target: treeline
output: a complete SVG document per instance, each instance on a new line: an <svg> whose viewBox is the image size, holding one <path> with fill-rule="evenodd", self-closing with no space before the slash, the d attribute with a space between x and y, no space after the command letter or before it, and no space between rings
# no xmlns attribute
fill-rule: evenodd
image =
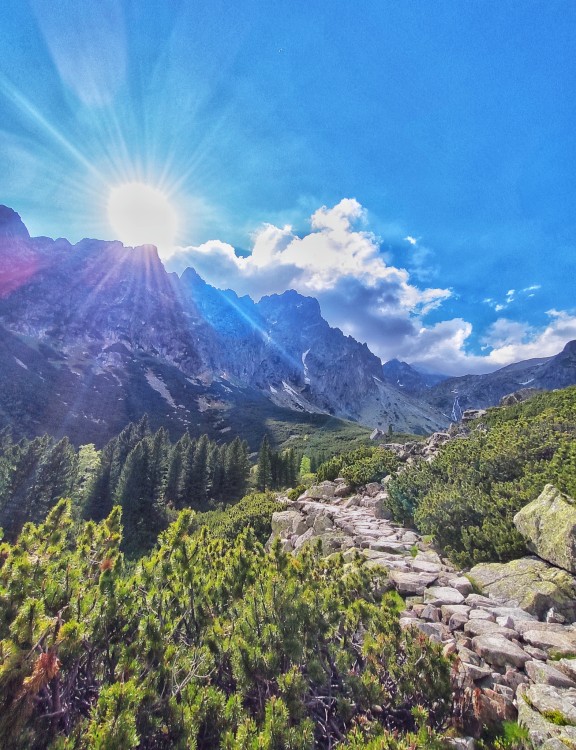
<svg viewBox="0 0 576 750"><path fill-rule="evenodd" d="M123 509L125 532L125 550L134 553L145 551L155 543L158 533L165 529L181 508L191 508L198 511L207 511L222 503L233 503L246 494L250 470L247 443L237 438L220 446L205 435L195 440L187 432L173 444L163 428L152 434L145 416L139 423L129 425L99 452L91 444L76 451L67 438L57 441L47 436L13 443L7 434L0 435L0 525L9 539L13 538L28 521L41 522L60 497L72 497L76 516L100 521L110 513L115 504Z"/></svg>
<svg viewBox="0 0 576 750"><path fill-rule="evenodd" d="M251 466L248 444L239 438L219 445L204 435L196 439L186 433L173 444L164 428L152 433L146 416L139 421L128 425L99 451L91 444L75 449L67 438L56 440L48 436L13 442L7 432L0 432L0 525L8 539L13 539L27 521L40 522L61 497L71 497L76 518L99 521L108 516L115 504L122 508L124 523L124 551L134 556L151 548L157 537L184 507L202 513L235 503L251 488L262 492L296 486L301 474L309 475L319 459L320 453L307 456L293 449L275 450L266 436L262 442L255 466Z"/></svg>
<svg viewBox="0 0 576 750"><path fill-rule="evenodd" d="M24 439L16 443L12 442L9 432L0 433L0 526L8 538L13 538L27 521L40 521L45 517L50 509L59 498L73 496L82 482L82 465L81 458L67 438L57 441L47 435L30 440Z"/></svg>
<svg viewBox="0 0 576 750"><path fill-rule="evenodd" d="M83 518L98 520L105 518L116 504L122 508L125 532L125 550L133 554L152 548L160 531L165 529L177 510L188 508L203 512L220 502L232 503L245 495L250 469L247 444L236 437L231 443L219 445L204 435L196 440L186 432L175 444L171 443L164 427L152 435L146 416L139 422L128 426L102 449L97 470L86 491L82 511Z"/></svg>
<svg viewBox="0 0 576 750"><path fill-rule="evenodd" d="M267 437L265 435L259 451L256 472L256 488L262 492L271 489L279 489L291 486L297 483L299 477L301 460L293 449L282 451L274 451L271 447Z"/></svg>

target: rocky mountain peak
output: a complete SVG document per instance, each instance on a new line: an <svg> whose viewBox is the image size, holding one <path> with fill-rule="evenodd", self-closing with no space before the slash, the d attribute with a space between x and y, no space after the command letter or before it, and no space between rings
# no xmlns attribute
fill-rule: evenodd
<svg viewBox="0 0 576 750"><path fill-rule="evenodd" d="M0 239L5 238L14 238L29 239L30 235L19 214L11 208L4 205L0 205Z"/></svg>

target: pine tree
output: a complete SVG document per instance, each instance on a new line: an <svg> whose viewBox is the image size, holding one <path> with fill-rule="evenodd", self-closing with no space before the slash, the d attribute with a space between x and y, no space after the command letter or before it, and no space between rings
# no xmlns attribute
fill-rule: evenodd
<svg viewBox="0 0 576 750"><path fill-rule="evenodd" d="M176 500L176 507L180 509L190 505L190 501L193 484L194 468L194 458L196 447L196 441L192 440L187 432L180 440L181 448L181 470L178 484Z"/></svg>
<svg viewBox="0 0 576 750"><path fill-rule="evenodd" d="M121 505L125 534L124 548L130 555L148 550L155 543L158 533L166 527L167 521L163 502L157 495L157 486L154 481L157 471L155 451L157 450L156 439L148 437L138 442L128 456L121 474L116 492L116 502Z"/></svg>
<svg viewBox="0 0 576 750"><path fill-rule="evenodd" d="M264 491L270 487L272 479L272 472L270 450L269 442L267 436L264 437L259 450L257 467L256 480L257 487L260 491Z"/></svg>
<svg viewBox="0 0 576 750"><path fill-rule="evenodd" d="M168 467L166 479L165 498L167 503L176 505L178 498L178 492L181 479L182 469L182 465L183 443L181 438L172 448L169 452L167 459Z"/></svg>

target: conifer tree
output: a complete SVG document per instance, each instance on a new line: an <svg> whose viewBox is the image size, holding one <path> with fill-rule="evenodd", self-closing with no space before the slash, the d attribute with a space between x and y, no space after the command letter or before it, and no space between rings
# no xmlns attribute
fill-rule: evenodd
<svg viewBox="0 0 576 750"><path fill-rule="evenodd" d="M192 491L194 474L194 458L196 447L196 441L191 439L187 432L180 440L181 448L181 470L178 485L176 504L176 508L183 508L189 505Z"/></svg>
<svg viewBox="0 0 576 750"><path fill-rule="evenodd" d="M270 487L272 479L271 453L269 443L267 436L264 436L259 450L256 477L256 483L257 487L260 491L264 491Z"/></svg>
<svg viewBox="0 0 576 750"><path fill-rule="evenodd" d="M198 441L194 453L192 472L192 481L190 489L190 497L189 506L197 510L205 510L208 496L209 462L209 458L210 442L208 437L205 433Z"/></svg>
<svg viewBox="0 0 576 750"><path fill-rule="evenodd" d="M119 480L115 500L121 506L125 532L124 549L131 554L142 552L152 547L156 540L158 533L165 528L167 521L163 501L157 493L155 482L155 476L157 469L155 465L155 451L157 447L155 438L148 437L139 441L128 456Z"/></svg>

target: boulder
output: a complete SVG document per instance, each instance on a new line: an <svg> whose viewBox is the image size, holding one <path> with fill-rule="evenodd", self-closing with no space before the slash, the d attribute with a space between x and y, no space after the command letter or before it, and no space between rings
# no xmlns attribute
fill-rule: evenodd
<svg viewBox="0 0 576 750"><path fill-rule="evenodd" d="M562 750L576 746L576 727L570 726L563 726L552 721L540 713L530 702L530 688L521 685L518 692L518 722L527 729L534 748L538 748L542 750ZM558 714L548 714L558 719Z"/></svg>
<svg viewBox="0 0 576 750"><path fill-rule="evenodd" d="M516 720L517 712L511 700L507 697L489 689L474 691L473 704L474 716L481 728L491 731L498 731L504 721L512 721Z"/></svg>
<svg viewBox="0 0 576 750"><path fill-rule="evenodd" d="M576 504L573 499L563 494L549 483L538 497L519 511L514 518L514 523L519 532L526 540L527 546L541 558L571 573L576 573Z"/></svg>
<svg viewBox="0 0 576 750"><path fill-rule="evenodd" d="M335 552L342 551L353 548L354 546L354 542L352 538L339 531L329 531L322 534L318 537L321 541L323 555L329 555Z"/></svg>
<svg viewBox="0 0 576 750"><path fill-rule="evenodd" d="M332 520L327 514L323 513L319 513L315 518L313 525L314 534L319 535L323 533L332 529L334 524Z"/></svg>
<svg viewBox="0 0 576 750"><path fill-rule="evenodd" d="M368 483L365 487L365 494L370 497L375 498L382 490L382 486L377 482Z"/></svg>
<svg viewBox="0 0 576 750"><path fill-rule="evenodd" d="M576 579L566 571L552 566L536 557L526 557L506 563L483 563L471 568L470 577L483 593L505 601L512 606L519 607L531 614L543 619L552 607L570 622L576 621Z"/></svg>
<svg viewBox="0 0 576 750"><path fill-rule="evenodd" d="M467 596L469 594L473 592L473 587L469 580L464 576L459 576L452 578L450 578L449 583L451 587L459 591L463 596Z"/></svg>
<svg viewBox="0 0 576 750"><path fill-rule="evenodd" d="M478 619L469 619L467 623L464 626L464 632L470 637L474 637L484 635L497 635L510 640L518 638L518 634L513 630L501 627L496 623L488 620Z"/></svg>
<svg viewBox="0 0 576 750"><path fill-rule="evenodd" d="M523 633L523 639L532 646L545 651L553 658L568 657L573 657L576 653L576 638L573 633L565 633L548 630L528 630Z"/></svg>
<svg viewBox="0 0 576 750"><path fill-rule="evenodd" d="M572 680L576 681L576 658L562 658L557 662L556 666Z"/></svg>
<svg viewBox="0 0 576 750"><path fill-rule="evenodd" d="M464 603L464 596L455 589L448 587L434 586L427 589L424 594L424 599L426 603L440 606L450 604L458 605Z"/></svg>
<svg viewBox="0 0 576 750"><path fill-rule="evenodd" d="M527 703L535 710L539 712L544 718L550 718L554 717L554 723L558 725L562 723L576 727L576 691L569 689L564 689L542 684L534 684L529 686L522 691L522 696Z"/></svg>
<svg viewBox="0 0 576 750"><path fill-rule="evenodd" d="M426 588L437 579L437 575L433 573L419 573L392 571L390 574L390 578L396 589L401 595L412 594L419 595L423 594Z"/></svg>
<svg viewBox="0 0 576 750"><path fill-rule="evenodd" d="M346 497L352 494L352 487L346 483L336 485L334 492L334 497Z"/></svg>
<svg viewBox="0 0 576 750"><path fill-rule="evenodd" d="M295 510L285 510L287 511L274 512L272 516L272 531L273 535L283 537L288 536L293 533L303 533L306 529L306 523L304 515ZM302 531L299 532L295 530L302 528Z"/></svg>
<svg viewBox="0 0 576 750"><path fill-rule="evenodd" d="M324 482L319 485L311 486L305 493L306 499L318 500L334 498L336 486L333 482Z"/></svg>
<svg viewBox="0 0 576 750"><path fill-rule="evenodd" d="M533 682L563 688L576 688L576 683L561 671L548 663L539 661L531 661L526 663L525 670L527 674Z"/></svg>
<svg viewBox="0 0 576 750"><path fill-rule="evenodd" d="M501 635L489 635L476 636L472 641L472 646L475 652L491 665L499 667L504 667L508 664L522 669L524 665L531 657L520 647Z"/></svg>

